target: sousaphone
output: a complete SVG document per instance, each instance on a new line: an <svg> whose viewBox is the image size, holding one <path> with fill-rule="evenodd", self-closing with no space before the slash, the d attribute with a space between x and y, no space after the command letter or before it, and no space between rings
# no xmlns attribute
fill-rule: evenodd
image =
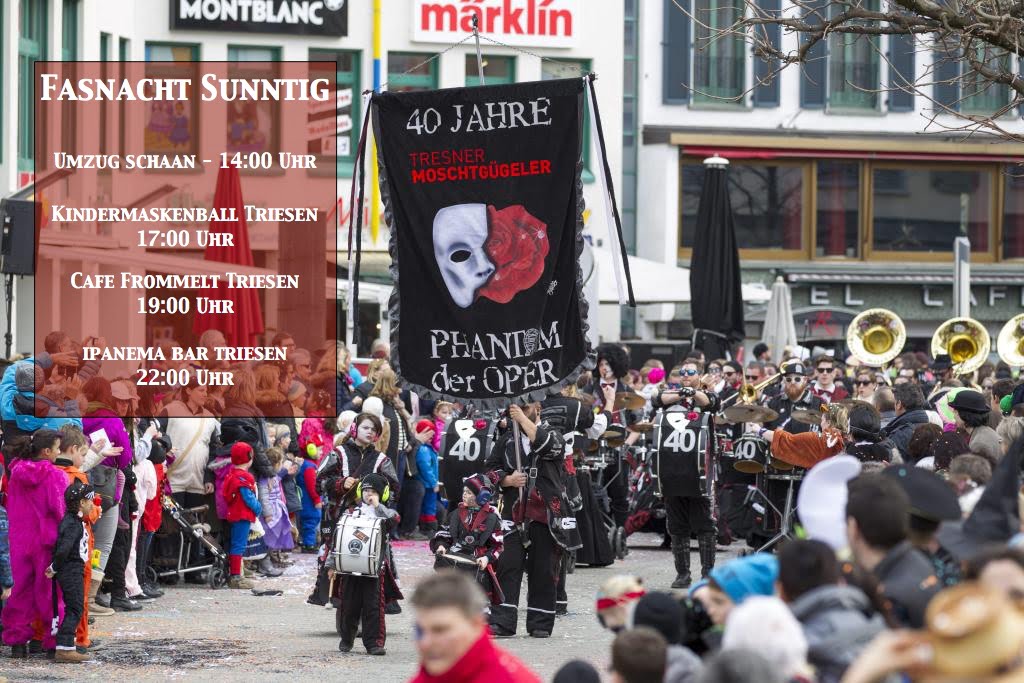
<svg viewBox="0 0 1024 683"><path fill-rule="evenodd" d="M971 318L957 317L945 321L938 328L931 339L931 354L933 358L943 354L948 355L954 367L955 375L966 375L975 371L987 360L991 347L990 337L985 327L979 322Z"/></svg>
<svg viewBox="0 0 1024 683"><path fill-rule="evenodd" d="M852 355L863 365L870 367L884 367L898 356L902 351L907 339L906 327L900 318L892 311L882 308L872 308L862 312L853 319L847 329L846 341Z"/></svg>
<svg viewBox="0 0 1024 683"><path fill-rule="evenodd" d="M1002 328L997 338L996 349L1001 359L1008 365L1012 367L1019 367L1024 366L1024 312L1010 319Z"/></svg>

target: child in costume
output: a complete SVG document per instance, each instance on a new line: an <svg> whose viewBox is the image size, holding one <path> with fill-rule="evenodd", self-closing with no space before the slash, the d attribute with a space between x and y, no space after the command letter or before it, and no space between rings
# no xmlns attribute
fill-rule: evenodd
<svg viewBox="0 0 1024 683"><path fill-rule="evenodd" d="M421 504L419 520L420 529L428 538L436 532L438 527L437 512L439 481L438 454L436 449L429 443L418 444L415 455L417 467L417 478L422 484L424 488L424 496ZM417 434L435 430L435 425L432 420L422 419L417 422L415 429Z"/></svg>
<svg viewBox="0 0 1024 683"><path fill-rule="evenodd" d="M279 566L287 566L291 564L282 555L294 548L294 541L291 534L291 528L285 496L279 474L284 460L284 454L279 448L271 447L266 452L271 467L275 474L269 477L260 479L258 485L261 505L263 509L263 521L266 532L264 539L273 563Z"/></svg>
<svg viewBox="0 0 1024 683"><path fill-rule="evenodd" d="M88 653L79 653L76 647L76 629L82 617L85 601L84 572L86 564L92 562L86 520L92 515L94 507L94 488L75 479L67 488L64 493L66 511L60 522L50 564L45 573L48 578L55 579L60 588L65 608L56 633L56 646L55 661L59 663L81 663L92 659Z"/></svg>
<svg viewBox="0 0 1024 683"><path fill-rule="evenodd" d="M312 434L308 442L304 444L300 452L303 458L297 477L297 482L302 501L302 508L299 514L301 552L306 553L316 553L318 542L317 537L322 515L322 502L317 487L317 474L318 464L324 444L321 437L317 434Z"/></svg>
<svg viewBox="0 0 1024 683"><path fill-rule="evenodd" d="M448 513L447 519L430 542L430 550L436 554L435 569L451 568L451 564L443 562L440 558L449 553L454 553L475 558L476 566L460 562L455 563L456 568L473 572L492 604L502 604L503 596L495 571L494 566L503 549L503 533L500 516L495 508L489 503L492 493L489 480L483 475L477 474L465 479L462 502Z"/></svg>
<svg viewBox="0 0 1024 683"><path fill-rule="evenodd" d="M452 417L453 404L445 401L437 401L432 409L431 418L434 423L435 431L433 442L433 446L435 451L439 452L441 440L448 424Z"/></svg>
<svg viewBox="0 0 1024 683"><path fill-rule="evenodd" d="M387 507L386 503L390 495L390 488L384 476L376 473L371 473L362 478L357 489L358 501L347 510L347 514L359 517L384 518L381 541L381 552L384 557L378 576L341 575L341 638L338 649L345 654L353 649L357 628L361 625L363 645L369 655L385 655L386 628L385 623L385 602L399 600L403 598L392 571L389 548L389 531L399 523L399 515L395 510Z"/></svg>
<svg viewBox="0 0 1024 683"><path fill-rule="evenodd" d="M0 605L9 598L13 584L13 579L11 566L8 519L6 508L0 503ZM4 466L0 463L0 481L6 476ZM0 502L4 498L0 496Z"/></svg>
<svg viewBox="0 0 1024 683"><path fill-rule="evenodd" d="M28 643L35 633L34 621L49 626L54 616L51 599L52 583L45 573L54 549L58 527L65 510L63 494L67 487L67 476L52 463L60 453L60 432L41 428L32 434L13 438L5 446L6 453L11 459L7 496L13 589L2 610L3 642L10 646L13 659L28 657ZM43 649L54 649L56 640L47 627L43 634Z"/></svg>
<svg viewBox="0 0 1024 683"><path fill-rule="evenodd" d="M77 481L87 485L89 481L87 476L81 469L88 448L84 434L79 426L68 424L61 427L61 452L53 464L66 473L69 486ZM84 587L90 586L92 578L92 555L94 548L94 536L93 525L100 519L101 506L93 506L91 512L81 518L85 525L90 559L84 563L83 572ZM75 644L87 648L91 646L88 623L89 619L88 600L81 611L81 617L76 630Z"/></svg>
<svg viewBox="0 0 1024 683"><path fill-rule="evenodd" d="M257 496L257 488L255 479L249 471L253 460L253 448L245 442L236 442L231 449L231 469L225 478L222 493L227 506L227 520L231 526L229 556L229 587L239 589L252 589L253 583L242 577L242 559L246 549L251 525L261 513L261 506Z"/></svg>

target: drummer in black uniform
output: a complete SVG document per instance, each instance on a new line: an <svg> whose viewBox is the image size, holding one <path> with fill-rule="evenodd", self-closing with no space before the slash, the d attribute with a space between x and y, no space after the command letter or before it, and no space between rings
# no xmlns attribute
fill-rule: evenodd
<svg viewBox="0 0 1024 683"><path fill-rule="evenodd" d="M808 385L807 369L801 361L792 361L783 365L782 370L783 375L782 392L768 402L768 407L779 414L777 419L764 425L769 430L781 430L795 434L816 430L823 400L811 392ZM796 412L801 419L794 419L794 412Z"/></svg>
<svg viewBox="0 0 1024 683"><path fill-rule="evenodd" d="M667 525L677 575L671 588L685 588L691 584L690 563L690 538L692 532L697 536L701 565L701 576L706 578L714 565L716 548L716 531L710 508L710 500L701 492L697 454L682 458L676 471L670 474L662 468L658 474L667 516ZM652 405L667 412L686 411L690 413L714 415L718 411L719 401L717 394L701 389L702 363L688 357L680 368L682 389L665 391L653 396Z"/></svg>

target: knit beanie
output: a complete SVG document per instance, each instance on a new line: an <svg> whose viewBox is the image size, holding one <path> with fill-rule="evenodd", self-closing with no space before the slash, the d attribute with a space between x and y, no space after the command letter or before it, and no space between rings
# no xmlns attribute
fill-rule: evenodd
<svg viewBox="0 0 1024 683"><path fill-rule="evenodd" d="M479 474L476 474L463 480L463 485L467 488L479 499L482 492L486 491L489 493L491 489L489 480L483 475Z"/></svg>
<svg viewBox="0 0 1024 683"><path fill-rule="evenodd" d="M251 461L253 457L253 449L248 443L240 441L232 445L230 452L232 465L242 465Z"/></svg>
<svg viewBox="0 0 1024 683"><path fill-rule="evenodd" d="M422 433L426 431L431 431L435 429L435 425L431 420L425 419L420 419L415 426L415 432L418 434Z"/></svg>
<svg viewBox="0 0 1024 683"><path fill-rule="evenodd" d="M561 667L552 680L553 683L600 683L601 680L600 675L594 667L588 662L581 660L572 660Z"/></svg>
<svg viewBox="0 0 1024 683"><path fill-rule="evenodd" d="M633 621L633 627L648 626L659 632L669 644L677 644L681 642L684 614L681 604L668 593L660 592L651 592L641 597L635 605L632 617Z"/></svg>
<svg viewBox="0 0 1024 683"><path fill-rule="evenodd" d="M712 570L709 576L736 605L753 595L771 596L774 592L774 585L779 573L778 559L773 555L764 553L757 553L734 560Z"/></svg>

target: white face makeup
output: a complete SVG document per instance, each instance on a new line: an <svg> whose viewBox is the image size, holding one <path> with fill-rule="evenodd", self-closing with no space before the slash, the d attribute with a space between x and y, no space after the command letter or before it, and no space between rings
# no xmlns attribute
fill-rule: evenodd
<svg viewBox="0 0 1024 683"><path fill-rule="evenodd" d="M369 420L363 420L357 427L357 440L364 444L373 443L377 437L377 433L373 423Z"/></svg>
<svg viewBox="0 0 1024 683"><path fill-rule="evenodd" d="M475 300L477 291L488 281L495 270L495 266L487 256L484 247L488 237L487 207L483 204L462 204L442 208L435 216L433 224L434 255L447 288L455 303L461 308L467 308Z"/></svg>

